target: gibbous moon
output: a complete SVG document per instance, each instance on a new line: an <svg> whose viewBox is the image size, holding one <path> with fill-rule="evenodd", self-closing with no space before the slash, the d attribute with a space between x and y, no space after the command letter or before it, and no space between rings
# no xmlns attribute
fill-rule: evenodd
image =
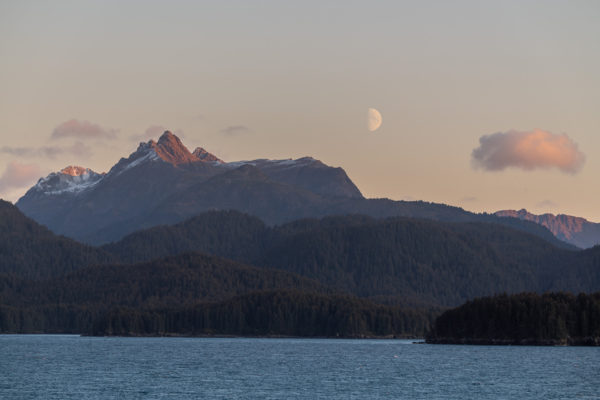
<svg viewBox="0 0 600 400"><path fill-rule="evenodd" d="M382 117L381 113L377 110L373 108L369 108L368 111L368 130L372 132L376 130L381 126L382 122Z"/></svg>

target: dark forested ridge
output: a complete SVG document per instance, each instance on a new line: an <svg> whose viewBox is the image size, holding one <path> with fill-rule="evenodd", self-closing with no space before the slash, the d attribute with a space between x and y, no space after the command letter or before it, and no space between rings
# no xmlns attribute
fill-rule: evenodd
<svg viewBox="0 0 600 400"><path fill-rule="evenodd" d="M94 264L109 262L114 259L106 252L91 246L81 244L71 239L56 235L49 230L23 215L15 206L8 202L0 200L0 274L6 274L35 279L57 276Z"/></svg>
<svg viewBox="0 0 600 400"><path fill-rule="evenodd" d="M422 336L429 327L434 315L434 310L408 310L395 306L385 306L351 296L337 294L317 282L286 271L252 267L217 257L197 254L185 254L154 261L131 265L104 265L85 268L58 278L36 281L0 275L0 332L23 333L81 333L101 335L202 335L211 334L357 337L362 336ZM330 321L323 325L312 325L326 320Z"/></svg>
<svg viewBox="0 0 600 400"><path fill-rule="evenodd" d="M541 295L533 293L525 293L508 296L506 294L472 300L459 307L445 312L435 320L434 327L427 337L427 343L486 344L582 345L600 345L600 291L589 295L583 293L576 296L568 293L548 293Z"/></svg>
<svg viewBox="0 0 600 400"><path fill-rule="evenodd" d="M313 280L284 271L253 267L218 257L199 254L184 254L137 264L120 264L91 266L57 278L39 281L6 278L0 281L0 294L9 305L26 306L40 304L72 304L97 306L104 307L110 305L137 307L168 307L191 304L201 301L216 301L252 291L283 289L294 289L303 291L328 293L330 290Z"/></svg>
<svg viewBox="0 0 600 400"><path fill-rule="evenodd" d="M359 215L300 220L276 227L266 225L257 218L233 211L208 212L176 225L157 227L138 232L102 248L89 247L56 235L25 217L10 203L1 203L0 280L0 332L54 332L130 334L245 334L302 336L311 331L320 336L398 336L424 334L433 316L446 307L456 305L475 297L505 292L561 290L590 292L600 290L600 247L582 251L564 250L536 236L498 224L465 222L457 223L396 217L379 219ZM328 315L334 327L303 327L299 321L315 321ZM245 321L239 321L240 308L244 314L262 316ZM294 319L294 315L312 315L315 319ZM201 320L189 322L190 315L204 315ZM294 300L303 303L295 309ZM347 310L341 314L331 310Z"/></svg>
<svg viewBox="0 0 600 400"><path fill-rule="evenodd" d="M600 260L590 252L578 252L561 249L540 238L509 227L490 223L454 223L396 217L380 219L363 216L330 217L300 220L276 227L269 227L256 218L233 211L207 213L173 226L157 227L130 235L119 242L104 246L104 250L128 261L137 261L187 251L208 252L254 265L287 270L316 280L328 286L357 295L394 303L399 297L403 303L454 306L474 297L504 292L563 290L588 292L600 289Z"/></svg>
<svg viewBox="0 0 600 400"><path fill-rule="evenodd" d="M260 219L235 211L213 211L207 212L178 224L158 226L137 232L127 236L118 242L105 245L101 248L124 262L135 262L146 261L161 257L189 252L201 252L229 258L235 260L251 263L260 256L269 243L269 229Z"/></svg>

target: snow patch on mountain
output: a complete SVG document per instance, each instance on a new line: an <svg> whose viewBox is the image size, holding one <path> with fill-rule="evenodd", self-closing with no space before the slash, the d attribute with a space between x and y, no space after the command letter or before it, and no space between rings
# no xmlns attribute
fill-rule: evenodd
<svg viewBox="0 0 600 400"><path fill-rule="evenodd" d="M229 166L236 168L245 165L249 165L266 168L270 167L287 168L291 168L302 167L310 165L319 161L311 157L304 157L296 159L282 159L276 160L264 159L248 160L225 163Z"/></svg>
<svg viewBox="0 0 600 400"><path fill-rule="evenodd" d="M142 156L137 158L131 162L126 165L120 172L123 172L127 170L135 167L145 162L150 161L156 161L161 160L161 159L158 154L153 150L155 149L150 149L146 154Z"/></svg>
<svg viewBox="0 0 600 400"><path fill-rule="evenodd" d="M88 168L76 166L68 166L60 171L51 173L47 176L39 179L33 189L38 192L48 195L56 195L66 193L78 194L91 188L98 184L106 174L102 173L97 173Z"/></svg>

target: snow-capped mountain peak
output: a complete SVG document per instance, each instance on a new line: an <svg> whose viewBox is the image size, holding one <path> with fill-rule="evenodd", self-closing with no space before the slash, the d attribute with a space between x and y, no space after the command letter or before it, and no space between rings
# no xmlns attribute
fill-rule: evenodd
<svg viewBox="0 0 600 400"><path fill-rule="evenodd" d="M75 166L71 165L64 168L60 171L61 174L73 176L81 176L87 174L93 173L95 172L90 169L79 166Z"/></svg>
<svg viewBox="0 0 600 400"><path fill-rule="evenodd" d="M31 189L48 195L56 195L64 193L70 193L77 194L94 186L106 175L103 173L98 173L88 168L70 165L57 172L51 172L48 176L39 179L37 184Z"/></svg>

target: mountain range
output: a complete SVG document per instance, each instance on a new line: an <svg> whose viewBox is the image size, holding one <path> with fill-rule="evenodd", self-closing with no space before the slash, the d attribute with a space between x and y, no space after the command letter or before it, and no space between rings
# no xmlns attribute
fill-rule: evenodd
<svg viewBox="0 0 600 400"><path fill-rule="evenodd" d="M269 225L276 225L303 218L316 218L332 215L362 214L377 218L396 216L430 219L449 222L493 222L534 234L558 246L569 247L566 243L558 240L546 228L529 221L486 214L474 214L457 207L420 201L399 201L365 198L343 169L332 167L310 157L296 159L274 160L260 159L248 161L225 162L201 147L190 152L178 137L167 130L158 140L140 144L137 149L126 158L122 158L106 173L97 173L87 168L71 166L42 178L19 199L16 206L25 214L54 232L83 242L96 245L116 241L134 231L160 225L176 223L209 210L236 210L258 217Z"/></svg>
<svg viewBox="0 0 600 400"><path fill-rule="evenodd" d="M520 211L477 214L443 204L365 198L343 169L332 167L312 158L226 162L200 147L190 152L176 136L167 131L158 140L140 144L135 152L117 162L106 174L73 165L40 179L15 205L0 200L0 332L82 333L104 335L203 335L207 334L333 336L345 337L423 335L442 311L476 297L503 293L560 291L589 292L600 290L600 246L580 251L589 244L570 232L590 232L592 224L572 219L561 224Z"/></svg>
<svg viewBox="0 0 600 400"><path fill-rule="evenodd" d="M524 209L518 211L514 210L502 210L495 213L496 216L505 217L511 217L534 222L543 226L550 230L557 238L580 248L589 248L600 244L600 223L593 223L583 218L562 214L555 215L548 213L541 215L537 215L530 213Z"/></svg>

